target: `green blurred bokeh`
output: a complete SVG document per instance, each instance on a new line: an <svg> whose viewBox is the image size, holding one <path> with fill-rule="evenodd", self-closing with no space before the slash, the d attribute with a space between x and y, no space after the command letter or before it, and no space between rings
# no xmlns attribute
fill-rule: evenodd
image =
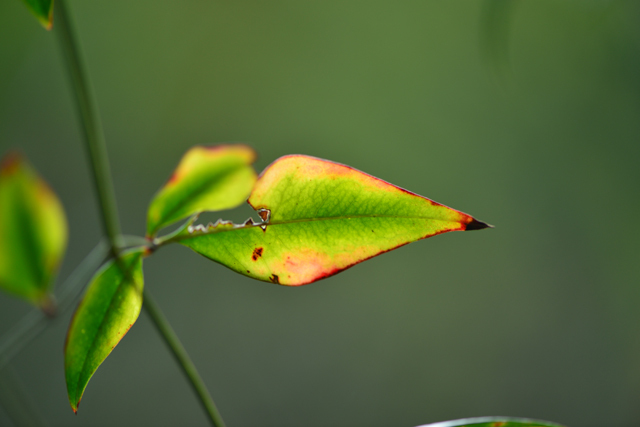
<svg viewBox="0 0 640 427"><path fill-rule="evenodd" d="M144 235L147 204L190 145L234 141L250 143L259 152L258 171L283 154L304 153L345 163L496 225L496 230L448 234L407 246L313 285L292 289L250 280L179 247L164 248L145 262L146 287L153 292L191 354L229 426L410 426L447 419L486 415L513 415L548 419L574 426L630 426L640 424L640 233L635 218L640 208L640 3L631 1L517 1L499 21L488 3L465 1L297 1L241 2L73 1L70 5L102 115L124 232ZM64 279L101 237L101 226L80 133L55 34L44 31L20 1L0 2L0 154L18 146L58 193L68 211L71 243L60 275ZM71 312L20 353L13 363L50 426L206 425L205 418L189 388L145 314L97 372L88 387L77 417L69 409L64 382L62 346ZM0 334L6 331L31 308L3 293L0 297ZM252 213L248 205L222 216L241 221ZM0 411L0 425L10 424L6 414Z"/></svg>

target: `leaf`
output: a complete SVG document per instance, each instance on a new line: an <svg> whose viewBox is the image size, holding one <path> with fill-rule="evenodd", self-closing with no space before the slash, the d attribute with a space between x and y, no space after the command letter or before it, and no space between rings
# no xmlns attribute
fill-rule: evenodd
<svg viewBox="0 0 640 427"><path fill-rule="evenodd" d="M72 408L76 412L86 386L94 373L136 321L141 310L143 285L142 258L144 254L144 247L125 252L118 261L111 260L95 274L83 299L76 310L68 330L65 346L65 373L69 400Z"/></svg>
<svg viewBox="0 0 640 427"><path fill-rule="evenodd" d="M245 201L256 181L256 174L251 165L255 160L256 155L253 149L244 145L220 145L216 146L195 146L184 155L172 176L162 189L156 194L148 210L147 227L147 235L152 238L160 228L204 211L216 211L233 208Z"/></svg>
<svg viewBox="0 0 640 427"><path fill-rule="evenodd" d="M372 257L414 241L449 231L481 229L489 226L461 212L454 210L347 166L329 161L301 155L281 157L268 167L261 175L248 201L257 210L264 222L255 225L251 220L241 226L221 221L205 226L189 226L169 239L189 247L195 251L240 273L256 279L291 286L307 284L332 275Z"/></svg>
<svg viewBox="0 0 640 427"><path fill-rule="evenodd" d="M51 30L53 23L53 0L23 0L31 12L38 20L45 29Z"/></svg>
<svg viewBox="0 0 640 427"><path fill-rule="evenodd" d="M499 417L479 417L477 418L472 418L441 422L433 424L423 425L418 427L564 427L559 424L544 421L521 418Z"/></svg>
<svg viewBox="0 0 640 427"><path fill-rule="evenodd" d="M66 217L60 201L45 181L40 178L32 167L18 154L14 152L7 155L0 165L0 288L10 293L23 298L46 310L53 309L53 301L50 293L54 278L66 249L67 237L67 226Z"/></svg>

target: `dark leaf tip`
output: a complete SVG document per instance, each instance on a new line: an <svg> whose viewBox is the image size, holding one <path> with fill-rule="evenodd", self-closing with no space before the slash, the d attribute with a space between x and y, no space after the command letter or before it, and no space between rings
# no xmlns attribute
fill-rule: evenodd
<svg viewBox="0 0 640 427"><path fill-rule="evenodd" d="M466 231L475 230L479 230L487 228L494 228L494 226L481 221L479 221L474 218L471 222L467 224L465 229Z"/></svg>

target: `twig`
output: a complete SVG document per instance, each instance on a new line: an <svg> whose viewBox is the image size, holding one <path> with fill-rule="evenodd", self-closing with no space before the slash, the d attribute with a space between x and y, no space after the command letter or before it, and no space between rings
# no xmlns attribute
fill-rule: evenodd
<svg viewBox="0 0 640 427"><path fill-rule="evenodd" d="M199 397L201 405L206 412L213 426L218 427L226 427L223 420L203 381L181 342L157 305L146 289L143 292L143 303L145 310L156 326L173 355L185 374L189 379L193 390Z"/></svg>
<svg viewBox="0 0 640 427"><path fill-rule="evenodd" d="M75 98L77 110L81 120L85 143L88 153L95 187L98 197L103 224L113 255L117 256L121 245L120 238L120 229L108 158L104 139L102 126L87 74L85 73L79 50L75 41L71 21L66 9L65 1L61 0L57 3L56 18L56 27L73 91Z"/></svg>
<svg viewBox="0 0 640 427"><path fill-rule="evenodd" d="M77 109L81 119L86 144L89 154L90 164L93 172L94 182L99 198L103 224L110 246L111 252L117 261L122 245L116 205L102 128L97 112L97 108L90 89L89 81L85 74L79 50L76 44L70 18L67 12L64 0L57 0L57 23L61 44L75 97ZM144 291L143 305L153 321L157 329L173 353L207 413L214 427L224 427L224 423L218 413L214 403L196 369L165 318L153 301L147 290Z"/></svg>

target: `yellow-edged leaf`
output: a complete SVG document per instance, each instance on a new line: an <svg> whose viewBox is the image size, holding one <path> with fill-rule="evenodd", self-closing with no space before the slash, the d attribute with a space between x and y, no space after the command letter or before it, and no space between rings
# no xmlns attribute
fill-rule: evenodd
<svg viewBox="0 0 640 427"><path fill-rule="evenodd" d="M256 174L251 164L255 161L256 155L253 149L245 145L220 145L216 146L197 146L192 148L184 155L175 171L169 180L155 196L148 210L147 221L147 235L153 237L159 229L195 214L207 211L216 211L233 208L245 201L256 181Z"/></svg>
<svg viewBox="0 0 640 427"><path fill-rule="evenodd" d="M414 241L449 231L482 229L490 226L467 215L347 166L329 161L302 155L293 155L279 158L262 173L248 201L259 213L264 222L256 224L250 221L242 225L220 222L206 226L187 226L170 238L211 259L252 278L290 286L307 284L332 275L372 257Z"/></svg>

